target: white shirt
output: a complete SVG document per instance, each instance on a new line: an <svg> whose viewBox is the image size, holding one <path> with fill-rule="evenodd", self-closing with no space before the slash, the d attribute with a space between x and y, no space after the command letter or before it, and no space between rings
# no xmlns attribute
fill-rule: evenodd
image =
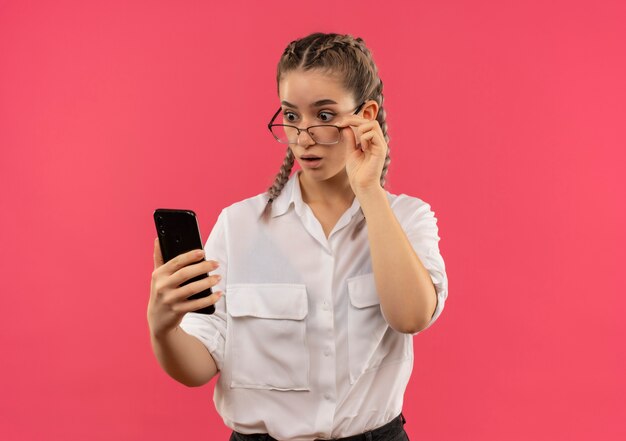
<svg viewBox="0 0 626 441"><path fill-rule="evenodd" d="M201 341L211 353L220 371L214 393L215 406L227 426L241 433L268 433L278 440L295 441L344 437L361 433L386 424L402 411L403 397L413 366L412 335L395 332L387 323L382 313L374 279L366 225L353 235L363 215L357 198L337 222L328 238L308 205L302 199L297 171L292 175L273 205L271 218L267 224L259 219L268 199L264 193L234 204L222 210L205 246L206 260L218 260L220 266L215 272L223 277L213 291L224 291L213 315L189 313L184 316L181 328ZM443 310L448 285L444 262L439 252L437 220L429 205L417 198L386 193L391 207L421 261L429 272L436 289L438 300L429 328Z"/></svg>

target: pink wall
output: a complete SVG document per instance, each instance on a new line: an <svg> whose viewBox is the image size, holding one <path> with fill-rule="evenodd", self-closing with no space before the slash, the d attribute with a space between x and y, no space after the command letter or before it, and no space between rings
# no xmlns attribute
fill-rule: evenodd
<svg viewBox="0 0 626 441"><path fill-rule="evenodd" d="M276 62L287 42L313 31L344 32L363 37L372 50L384 81L392 157L388 190L413 195L429 201L439 220L442 251L451 287L445 313L434 327L415 338L415 369L405 397L406 428L412 440L620 440L626 438L625 235L626 7L624 1L489 1L282 3L278 9L263 2L0 1L0 161L2 270L0 305L0 440L149 440L192 439L227 440L230 433L212 405L213 384L191 390L171 380L158 366L149 346L146 313L155 233L151 215L156 206L193 208L198 214L205 239L222 207L265 190L279 167L283 153L264 127L278 105L274 80Z"/></svg>

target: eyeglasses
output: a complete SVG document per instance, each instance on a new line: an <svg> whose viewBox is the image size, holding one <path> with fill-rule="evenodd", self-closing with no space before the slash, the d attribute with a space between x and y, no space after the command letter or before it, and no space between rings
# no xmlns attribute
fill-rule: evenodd
<svg viewBox="0 0 626 441"><path fill-rule="evenodd" d="M268 125L269 130L278 142L288 144L296 144L299 135L302 131L306 131L315 143L327 145L338 144L341 140L341 129L346 128L334 125L316 125L301 129L295 126L283 124L272 124L283 108L279 108L272 118ZM363 101L352 114L357 114L365 103Z"/></svg>

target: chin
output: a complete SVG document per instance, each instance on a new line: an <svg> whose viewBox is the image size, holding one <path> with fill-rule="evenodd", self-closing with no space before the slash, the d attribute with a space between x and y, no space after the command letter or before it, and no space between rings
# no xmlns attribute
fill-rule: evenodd
<svg viewBox="0 0 626 441"><path fill-rule="evenodd" d="M309 179L313 181L324 181L334 179L347 179L347 173L345 167L334 170L330 170L325 167L321 167L317 169L312 169L300 166L301 173Z"/></svg>

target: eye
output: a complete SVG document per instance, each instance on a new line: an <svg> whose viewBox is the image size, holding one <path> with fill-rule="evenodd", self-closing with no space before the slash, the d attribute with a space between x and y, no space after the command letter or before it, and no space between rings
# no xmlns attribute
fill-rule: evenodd
<svg viewBox="0 0 626 441"><path fill-rule="evenodd" d="M290 111L287 110L283 112L284 120L288 122L293 122L297 120L297 115L294 113Z"/></svg>
<svg viewBox="0 0 626 441"><path fill-rule="evenodd" d="M333 119L334 115L333 113L325 111L323 111L319 113L320 118L322 121L327 122Z"/></svg>

